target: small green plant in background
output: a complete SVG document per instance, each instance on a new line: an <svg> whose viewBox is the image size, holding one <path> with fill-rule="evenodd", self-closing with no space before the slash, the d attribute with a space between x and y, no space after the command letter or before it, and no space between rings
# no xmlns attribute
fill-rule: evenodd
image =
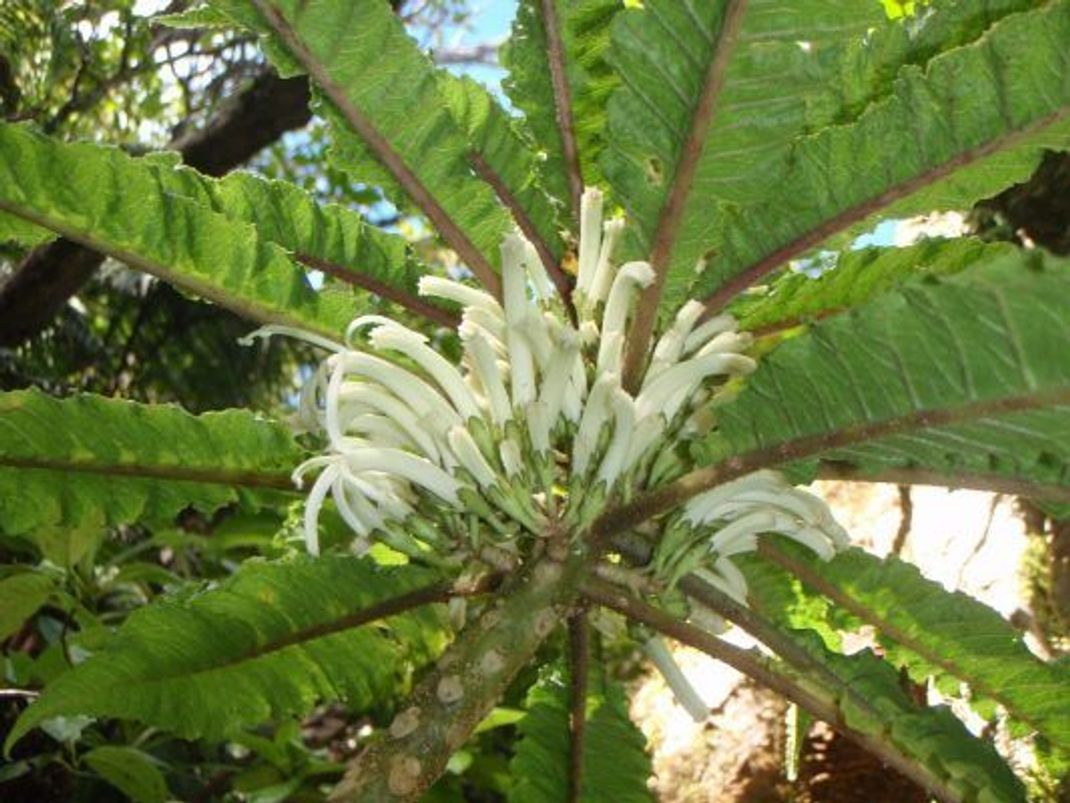
<svg viewBox="0 0 1070 803"><path fill-rule="evenodd" d="M6 745L92 717L139 724L189 740L228 742L262 754L278 774L277 795L329 793L332 800L403 800L443 793L469 747L522 708L505 795L512 801L646 800L649 763L599 642L609 614L628 623L614 636L642 644L696 717L704 713L659 640L664 635L704 651L790 699L944 801L1024 801L1028 782L1061 766L1070 744L1070 679L1064 666L1035 658L1013 627L972 598L948 592L899 559L868 556L801 485L821 476L997 489L1049 502L1070 501L1070 265L1047 254L965 238L853 251L851 242L883 219L969 206L1029 176L1047 150L1070 147L1070 1L903 4L783 0L522 2L503 59L512 114L477 83L436 70L380 0L216 0L166 22L240 29L255 36L281 74L309 76L314 110L330 128L329 168L371 186L437 233L442 248L417 250L342 205L322 205L296 186L243 173L208 179L164 154L138 158L90 143L63 143L25 125L0 125L0 236L29 245L61 234L248 318L251 336L301 338L324 353L286 424L240 409L192 416L177 408L20 390L0 396L0 529L49 559L0 580L1 623L8 634L59 594L54 567L76 567L115 528L150 527L159 547L179 514L232 512L267 558L240 558L213 582L183 582L113 627L69 607L66 663L12 666L15 683L42 688L9 733ZM372 725L345 771L290 751L295 734L281 726L273 742L254 729L341 699ZM133 798L159 799L165 763L147 743L98 744L78 758ZM1035 764L1014 767L943 706L924 706L904 690L903 677L933 684L1015 739L1032 740ZM844 654L842 631L872 628L880 650ZM732 624L765 647L744 651L719 637Z"/></svg>

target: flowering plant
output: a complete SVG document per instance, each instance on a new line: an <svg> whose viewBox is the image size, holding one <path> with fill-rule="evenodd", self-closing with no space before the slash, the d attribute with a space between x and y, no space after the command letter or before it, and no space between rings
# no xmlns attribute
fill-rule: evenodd
<svg viewBox="0 0 1070 803"><path fill-rule="evenodd" d="M305 75L333 140L331 166L376 187L439 238L415 246L289 184L238 174L214 181L161 156L138 158L90 143L61 144L19 124L0 124L0 234L25 245L68 236L264 324L253 336L296 335L327 352L299 396L296 441L287 427L238 410L195 417L173 408L18 392L3 395L1 526L7 535L43 543L57 531L168 521L185 508L300 509L301 526L282 528L283 558L243 563L230 578L139 611L109 639L85 635L84 661L50 681L11 731L8 748L34 727L73 714L136 719L187 737L234 738L250 725L300 714L326 698L375 714L373 731L330 794L333 800L416 799L431 787L504 696L531 687L508 792L512 800L645 800L649 764L594 642L640 644L696 718L708 713L660 639L665 635L712 655L824 720L940 800L1024 800L1025 786L998 751L942 706L923 705L902 689L901 677L935 683L1013 739L1032 738L1031 783L1059 765L1070 745L1066 667L1036 657L1011 625L976 601L947 592L898 559L881 559L856 548L820 499L798 486L818 477L934 483L1012 491L1052 504L1070 501L1070 360L1061 345L1070 321L1070 267L1038 251L962 238L900 248L850 246L879 219L967 206L1029 175L1046 149L1068 147L1070 1L921 4L779 0L522 1L504 60L514 115L477 84L436 70L381 0L214 0L166 22L250 30L283 75ZM866 626L873 648L846 655L841 634ZM760 645L746 650L720 637L733 624ZM558 774L538 771L541 755L554 755ZM521 671L534 662L545 667L538 681Z"/></svg>

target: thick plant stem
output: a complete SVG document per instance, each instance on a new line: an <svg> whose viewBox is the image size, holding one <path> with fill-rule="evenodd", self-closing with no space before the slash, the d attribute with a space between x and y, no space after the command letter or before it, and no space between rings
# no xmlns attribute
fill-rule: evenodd
<svg viewBox="0 0 1070 803"><path fill-rule="evenodd" d="M544 557L510 589L505 590L496 605L463 630L456 642L444 653L435 669L417 687L407 707L399 713L382 739L359 755L329 798L334 803L386 801L415 801L441 775L452 753L461 747L482 719L490 712L507 686L561 620L576 597L584 563L580 556L571 556L563 563Z"/></svg>

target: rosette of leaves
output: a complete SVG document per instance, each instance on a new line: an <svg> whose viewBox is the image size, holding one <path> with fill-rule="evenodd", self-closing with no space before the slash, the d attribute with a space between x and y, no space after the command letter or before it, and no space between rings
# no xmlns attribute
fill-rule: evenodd
<svg viewBox="0 0 1070 803"><path fill-rule="evenodd" d="M517 784L519 799L608 799L601 784L583 782L588 756L630 744L613 799L643 796L645 762L635 759L618 706L591 705L589 605L622 612L643 640L654 630L709 652L826 721L941 800L1024 800L1023 785L992 746L973 736L946 708L921 705L903 691L897 671L959 680L1018 734L1034 733L1056 752L1069 750L1066 669L1034 658L1014 631L977 602L948 594L899 567L862 566L872 583L859 584L853 558L832 555L845 539L821 508L790 484L825 474L996 489L1056 502L1070 501L1070 264L1039 252L955 241L855 254L849 242L882 219L969 206L1029 176L1046 151L1070 146L1070 1L916 4L811 0L652 0L639 4L523 0L508 58L513 115L475 85L439 74L380 0L215 0L186 19L252 31L281 74L307 74L334 142L329 166L373 186L426 223L457 260L426 265L401 238L372 228L348 208L321 205L287 183L205 178L161 158L137 158L97 145L58 142L18 124L0 126L0 232L29 244L61 234L274 329L302 333L333 353L310 387L303 418L319 456L304 453L274 424L241 413L193 418L171 408L8 396L0 439L0 479L43 503L0 505L3 532L27 538L54 537L57 529L122 524L198 507L279 505L300 462L321 470L309 496L306 535L317 546L316 509L333 508L361 539L385 541L408 561L392 570L327 543L320 557L242 566L232 580L154 603L45 689L13 731L9 744L48 718L83 713L134 719L187 736L224 734L328 700L413 691L333 790L333 800L418 799L528 664L569 657L568 716L552 726L536 693L516 767L552 758L569 764L553 783ZM346 333L370 292L427 321L424 333L380 319ZM842 654L830 632L848 620L874 626L887 656ZM817 554L800 557L768 545L741 567L722 561L773 533L788 535ZM767 650L742 651L717 636L726 621L750 631ZM349 276L359 290L315 289L308 269ZM440 603L449 602L452 643L443 645ZM796 581L824 598L800 609ZM791 269L833 265L817 280ZM443 334L459 324L463 356ZM842 605L848 617L813 615ZM602 416L583 429L587 409Z"/></svg>

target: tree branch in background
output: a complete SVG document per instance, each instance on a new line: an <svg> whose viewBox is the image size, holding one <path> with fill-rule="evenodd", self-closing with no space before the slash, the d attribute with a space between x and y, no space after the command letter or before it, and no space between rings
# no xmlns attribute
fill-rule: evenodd
<svg viewBox="0 0 1070 803"><path fill-rule="evenodd" d="M900 523L891 548L891 553L897 556L901 556L912 527L913 509L913 503L911 493L911 486L907 484L899 484L897 487L898 491L900 511Z"/></svg>
<svg viewBox="0 0 1070 803"><path fill-rule="evenodd" d="M208 175L219 176L244 163L286 132L304 126L310 119L308 86L306 79L281 79L274 73L265 71L245 90L228 101L204 128L181 136L168 145L179 152L186 164ZM88 282L104 259L103 255L65 239L59 239L36 249L27 256L0 288L0 346L13 347L36 335L47 327L72 296Z"/></svg>

